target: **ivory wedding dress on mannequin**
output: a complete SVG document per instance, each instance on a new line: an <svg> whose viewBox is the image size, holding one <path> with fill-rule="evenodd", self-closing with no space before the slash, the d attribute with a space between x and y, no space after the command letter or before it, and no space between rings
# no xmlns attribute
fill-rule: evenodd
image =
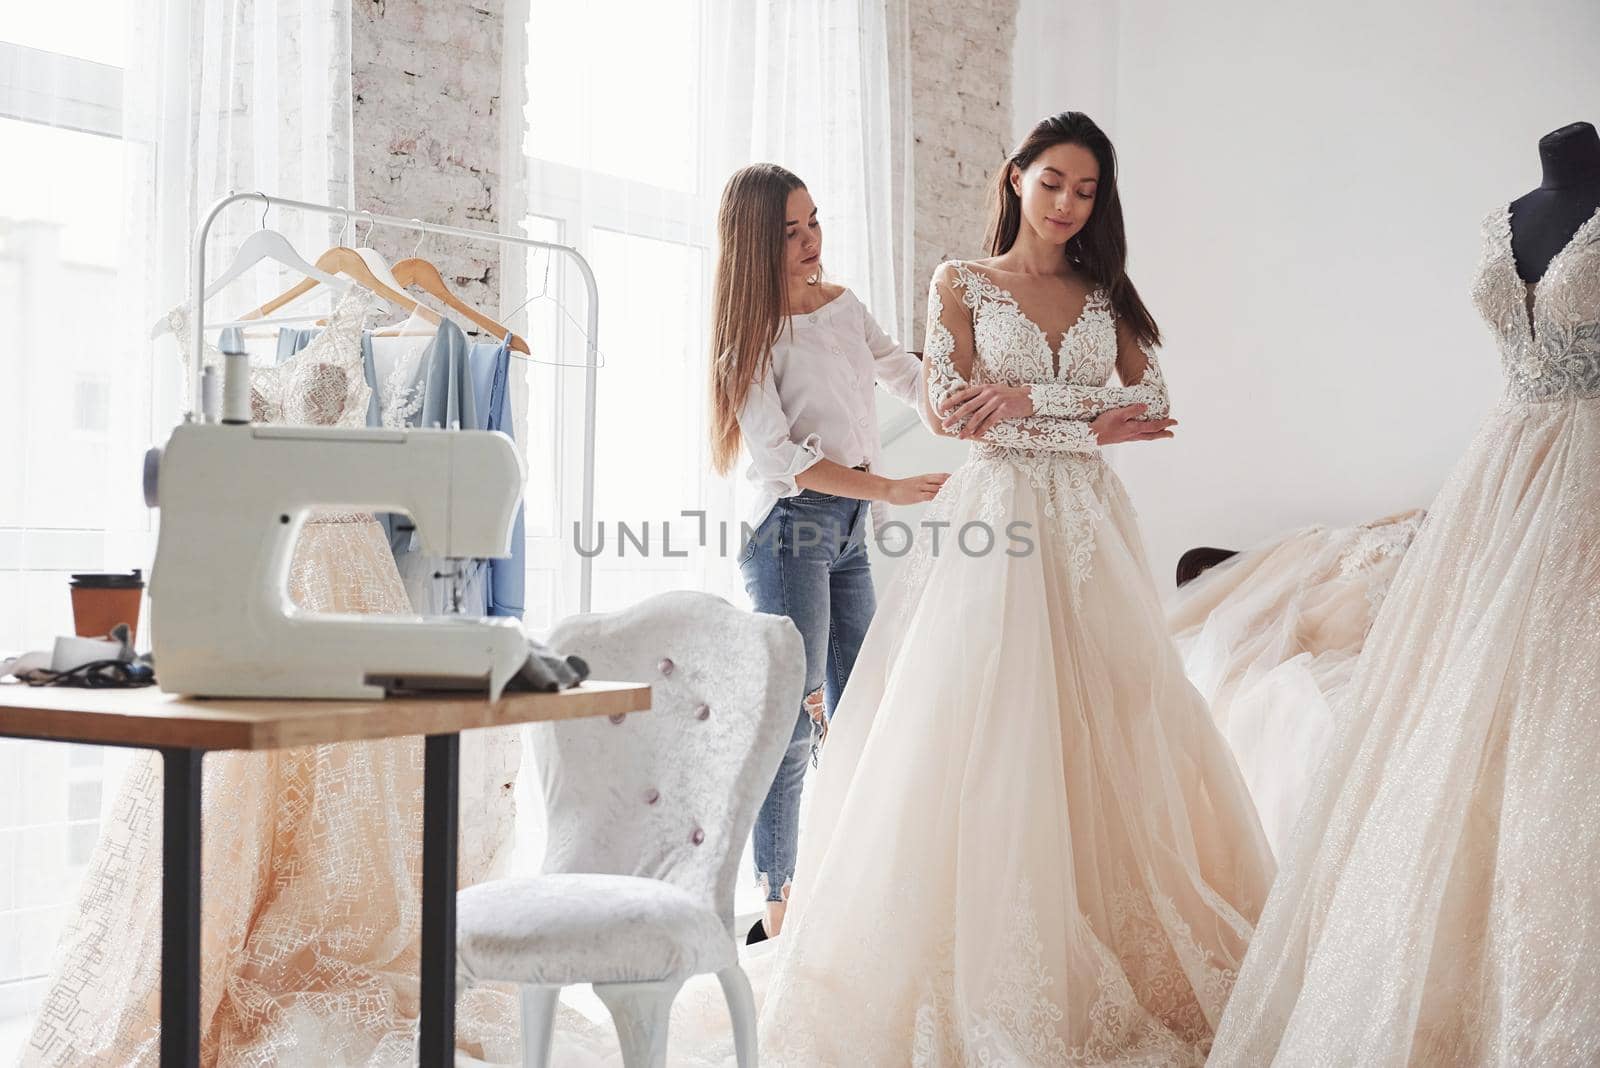
<svg viewBox="0 0 1600 1068"><path fill-rule="evenodd" d="M256 753L219 752L204 758L201 1017L204 1065L414 1065L420 954L420 882L423 749L420 737ZM23 1063L153 1065L158 1062L161 859L161 767L153 753L135 760L102 829ZM325 331L304 350L275 367L252 369L252 415L256 422L363 427L370 394L361 358L361 337L371 295L354 288L338 304ZM320 513L306 523L291 562L290 597L307 612L410 613L411 608L383 531L369 512ZM516 742L501 733L483 741L464 736L459 881L462 887L483 880L509 849ZM513 1064L521 1055L514 1001L505 991L476 987L458 1005L458 1050L471 1057ZM181 348L187 354L187 316L182 309L172 314Z"/></svg>
<svg viewBox="0 0 1600 1068"><path fill-rule="evenodd" d="M1429 511L1428 523L1407 554L1362 653L1333 745L1318 774L1216 1041L1212 1060L1218 1065L1593 1065L1600 1059L1600 896L1593 892L1600 841L1600 457L1600 210L1580 227L1533 288L1516 273L1507 207L1489 217L1473 299L1496 337L1508 385L1504 401L1486 420Z"/></svg>

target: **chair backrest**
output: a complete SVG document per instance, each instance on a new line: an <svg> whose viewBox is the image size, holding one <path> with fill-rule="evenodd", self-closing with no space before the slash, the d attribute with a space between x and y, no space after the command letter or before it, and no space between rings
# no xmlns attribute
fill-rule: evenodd
<svg viewBox="0 0 1600 1068"><path fill-rule="evenodd" d="M1238 555L1239 551L1203 546L1190 549L1182 554L1177 565L1176 574L1176 585L1182 587L1200 576L1204 572L1228 559Z"/></svg>
<svg viewBox="0 0 1600 1068"><path fill-rule="evenodd" d="M797 629L788 617L744 611L709 593L675 591L654 596L624 611L573 616L557 624L547 640L554 650L584 658L594 680L649 682L653 690L650 711L621 718L596 718L536 724L534 747L545 795L548 831L544 871L637 875L669 881L706 902L732 930L734 893L744 846L792 733L804 686L804 645Z"/></svg>

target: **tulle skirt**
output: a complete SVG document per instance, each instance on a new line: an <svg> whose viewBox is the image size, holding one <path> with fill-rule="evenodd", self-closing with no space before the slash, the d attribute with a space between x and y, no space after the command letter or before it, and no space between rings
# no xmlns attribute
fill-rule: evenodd
<svg viewBox="0 0 1600 1068"><path fill-rule="evenodd" d="M1281 855L1288 845L1313 774L1332 739L1335 714L1375 616L1424 515L1418 510L1348 527L1313 526L1290 532L1228 559L1177 591L1168 604L1168 620L1191 680L1209 704L1215 722L1234 753L1275 853Z"/></svg>
<svg viewBox="0 0 1600 1068"><path fill-rule="evenodd" d="M206 755L203 765L201 1057L206 1065L414 1065L420 958L420 895L423 747L417 737L256 753L222 752ZM154 1065L158 1062L161 868L161 766L155 754L142 754L129 769L97 844L23 1063L66 1065ZM382 530L368 514L322 516L304 526L292 563L290 593L297 604L310 611L405 613L411 611ZM512 791L520 755L516 734L482 731L463 736L459 885L482 881L509 853L514 815ZM474 988L458 1004L458 1047L469 1056L513 1064L521 1055L514 998L502 989Z"/></svg>
<svg viewBox="0 0 1600 1068"><path fill-rule="evenodd" d="M1146 564L1135 517L1120 483L1099 458L1028 458L978 446L929 508L917 545L879 606L833 720L804 833L793 897L760 1021L764 1063L772 1065L1202 1064L1273 873L1270 854L1233 759L1183 669Z"/></svg>
<svg viewBox="0 0 1600 1068"><path fill-rule="evenodd" d="M1490 417L1445 485L1400 569L1361 655L1328 757L1320 768L1216 1041L1213 1060L1220 1065L1582 1065L1600 1062L1600 898L1593 890L1600 851L1600 409L1600 400L1505 405Z"/></svg>

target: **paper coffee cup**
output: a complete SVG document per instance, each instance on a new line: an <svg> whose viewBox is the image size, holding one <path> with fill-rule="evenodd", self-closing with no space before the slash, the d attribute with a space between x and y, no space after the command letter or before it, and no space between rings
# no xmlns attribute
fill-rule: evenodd
<svg viewBox="0 0 1600 1068"><path fill-rule="evenodd" d="M85 573L71 575L70 588L76 636L90 638L104 638L118 623L126 623L130 630L130 640L136 639L138 618L144 587L141 569L136 569L129 573Z"/></svg>

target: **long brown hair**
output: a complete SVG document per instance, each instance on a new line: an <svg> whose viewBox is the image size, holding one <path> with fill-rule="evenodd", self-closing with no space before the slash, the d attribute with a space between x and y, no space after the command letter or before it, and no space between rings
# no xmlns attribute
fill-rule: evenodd
<svg viewBox="0 0 1600 1068"><path fill-rule="evenodd" d="M761 163L744 166L732 175L723 190L718 216L718 251L713 288L710 376L711 423L710 438L712 468L719 474L726 474L736 461L741 443L737 414L752 383L768 371L773 346L788 316L788 287L784 276L786 207L789 194L805 185L797 176L777 164Z"/></svg>
<svg viewBox="0 0 1600 1068"><path fill-rule="evenodd" d="M1160 330L1126 273L1127 243L1118 187L1115 149L1106 134L1083 112L1067 111L1040 120L1012 153L998 174L988 237L990 255L1001 255L1015 244L1022 222L1021 201L1010 180L1012 167L1024 172L1045 150L1059 144L1077 144L1095 155L1099 169L1098 187L1092 212L1083 229L1066 242L1065 254L1075 269L1109 292L1114 314L1126 323L1140 343L1160 345Z"/></svg>

